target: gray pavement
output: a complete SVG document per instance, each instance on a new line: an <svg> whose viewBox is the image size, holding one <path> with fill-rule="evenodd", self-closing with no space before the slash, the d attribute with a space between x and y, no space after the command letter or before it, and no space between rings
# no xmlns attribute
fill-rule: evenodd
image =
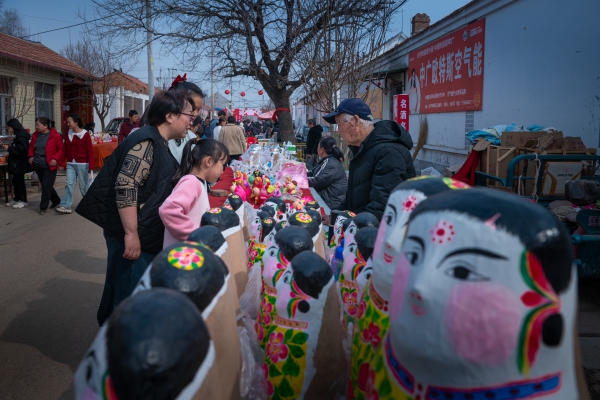
<svg viewBox="0 0 600 400"><path fill-rule="evenodd" d="M0 399L73 399L72 381L74 370L97 332L96 312L101 296L106 268L106 250L101 230L76 214L61 215L52 210L43 216L38 215L40 196L35 187L28 190L29 207L17 211L4 206L4 200L0 205ZM60 196L64 190L64 176L58 176L56 188ZM76 187L75 204L80 200L81 195Z"/></svg>
<svg viewBox="0 0 600 400"><path fill-rule="evenodd" d="M17 211L0 204L0 399L73 399L72 379L74 371L97 332L96 312L101 296L106 268L106 249L101 229L76 214L62 215L50 210L43 216L38 215L40 196L36 188L28 186L29 207ZM592 400L600 399L600 281L582 281L580 285L579 327L582 356ZM65 176L58 176L56 186L59 196L63 194ZM76 186L75 205L82 198Z"/></svg>

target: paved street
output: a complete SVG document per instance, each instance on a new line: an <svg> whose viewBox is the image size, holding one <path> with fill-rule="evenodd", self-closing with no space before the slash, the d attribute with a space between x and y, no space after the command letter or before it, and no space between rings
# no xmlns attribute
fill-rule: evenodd
<svg viewBox="0 0 600 400"><path fill-rule="evenodd" d="M27 187L37 194L29 194L29 208L15 210L4 206L4 199L0 205L0 321L0 399L73 399L72 380L74 370L95 335L98 328L95 317L104 282L106 250L100 229L75 214L60 215L51 209L44 217L38 214L40 195L37 189ZM57 186L64 182L65 176L58 176ZM76 203L82 198L77 188L75 198ZM62 195L64 189L60 188L57 192Z"/></svg>
<svg viewBox="0 0 600 400"><path fill-rule="evenodd" d="M95 317L104 282L106 249L100 229L76 214L60 215L53 211L43 216L38 215L39 194L35 188L30 188L30 208L18 210L0 206L0 324L0 391L2 399L73 399L72 379L75 368L98 330ZM579 326L583 360L593 400L600 399L600 281L587 281L580 284L580 305ZM59 196L63 194L64 176L59 176L57 184ZM82 197L76 188L75 203Z"/></svg>

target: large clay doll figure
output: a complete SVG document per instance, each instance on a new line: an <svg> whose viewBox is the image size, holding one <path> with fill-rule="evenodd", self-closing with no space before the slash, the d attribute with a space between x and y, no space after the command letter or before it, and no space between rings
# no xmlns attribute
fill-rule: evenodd
<svg viewBox="0 0 600 400"><path fill-rule="evenodd" d="M294 256L277 283L277 299L274 323L267 332L268 340L265 350L265 361L264 368L268 377L269 399L337 399L343 390L346 373L346 363L343 353L341 339L341 328L338 317L338 304L332 271L326 261L313 252L306 251Z"/></svg>
<svg viewBox="0 0 600 400"><path fill-rule="evenodd" d="M577 363L575 359L577 282L569 236L557 219L542 207L511 194L487 189L474 189L467 191L454 191L431 197L416 207L410 218L402 251L397 260L389 312L390 328L385 336L376 336L370 331L363 339L382 343L370 364L370 370L360 376L359 384L366 386L367 395L383 399L549 399L572 400L584 398L577 388Z"/></svg>
<svg viewBox="0 0 600 400"><path fill-rule="evenodd" d="M467 185L449 178L442 178L426 176L408 180L399 184L391 194L387 204L379 227L372 259L362 271L356 280L362 294L358 306L358 320L354 330L352 344L350 377L352 387L350 391L355 396L364 396L364 386L358 385L360 371L364 372L381 340L368 341L363 338L370 332L380 339L387 331L389 324L389 303L396 262L403 242L408 220L415 207L429 197L439 193L448 192L454 189L468 189ZM371 280L366 280L367 274L372 274Z"/></svg>
<svg viewBox="0 0 600 400"><path fill-rule="evenodd" d="M222 258L225 262L236 285L238 297L244 292L248 279L248 265L245 242L240 224L240 219L236 212L223 207L217 207L209 210L203 214L201 221L201 227L208 225L216 226L222 233L228 244L228 248Z"/></svg>
<svg viewBox="0 0 600 400"><path fill-rule="evenodd" d="M312 239L307 231L299 227L293 226L287 226L279 231L263 255L263 270L262 274L263 286L261 305L258 317L257 326L257 335L260 343L263 347L267 338L265 333L273 323L273 318L275 313L276 293L276 284L287 267L290 260L302 251L310 251L314 248Z"/></svg>

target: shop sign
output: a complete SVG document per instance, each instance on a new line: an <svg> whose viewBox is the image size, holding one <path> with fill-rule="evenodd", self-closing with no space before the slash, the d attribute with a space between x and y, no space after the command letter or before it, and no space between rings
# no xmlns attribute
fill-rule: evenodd
<svg viewBox="0 0 600 400"><path fill-rule="evenodd" d="M409 53L409 92L412 113L433 113L482 110L485 33L485 19L481 19Z"/></svg>
<svg viewBox="0 0 600 400"><path fill-rule="evenodd" d="M394 96L394 100L393 105L394 121L401 125L405 130L409 132L409 118L410 114L409 101L409 94L400 94Z"/></svg>

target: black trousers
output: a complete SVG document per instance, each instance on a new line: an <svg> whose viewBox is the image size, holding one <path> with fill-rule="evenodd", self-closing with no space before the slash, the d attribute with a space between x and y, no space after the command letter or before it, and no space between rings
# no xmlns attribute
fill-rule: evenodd
<svg viewBox="0 0 600 400"><path fill-rule="evenodd" d="M241 155L242 154L238 154L234 155L230 155L229 162L227 164L228 166L231 165L232 161L237 160L238 160L238 159Z"/></svg>
<svg viewBox="0 0 600 400"><path fill-rule="evenodd" d="M35 171L39 179L41 185L42 193L40 204L40 210L44 211L48 209L48 206L50 201L54 204L58 204L61 200L53 186L57 175L57 170L52 171L47 167L41 168L34 166Z"/></svg>
<svg viewBox="0 0 600 400"><path fill-rule="evenodd" d="M14 172L12 174L13 193L14 192L13 200L15 201L27 202L27 196L25 184L24 173Z"/></svg>

